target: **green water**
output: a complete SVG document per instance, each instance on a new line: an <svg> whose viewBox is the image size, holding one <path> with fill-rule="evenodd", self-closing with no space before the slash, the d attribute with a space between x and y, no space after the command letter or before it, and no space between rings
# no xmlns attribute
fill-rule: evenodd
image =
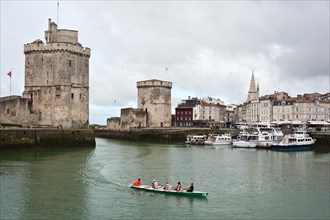
<svg viewBox="0 0 330 220"><path fill-rule="evenodd" d="M330 195L330 150L317 150L298 152L275 152L268 150L244 149L233 149L229 146L221 147L188 147L184 145L167 145L129 142L101 139L97 139L96 149L56 149L37 151L0 152L0 219L7 219L329 219ZM193 181L196 190L209 192L209 197L205 199L170 196L135 190L128 187L139 176L144 184L150 184L154 178L161 184L168 180L174 185L179 180L185 188Z"/></svg>

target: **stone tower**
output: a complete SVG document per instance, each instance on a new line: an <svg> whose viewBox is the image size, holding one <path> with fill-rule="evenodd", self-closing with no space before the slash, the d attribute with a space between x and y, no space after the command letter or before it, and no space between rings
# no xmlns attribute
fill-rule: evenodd
<svg viewBox="0 0 330 220"><path fill-rule="evenodd" d="M38 39L31 43L24 45L25 63L25 89L23 93L23 97L28 98L31 112L37 115L35 124L50 126L62 126L66 128L79 128L86 127L89 122L89 67L90 49L82 47L78 40L78 31L62 29L58 29L56 24L49 19L48 25L48 29L45 33L45 43Z"/></svg>
<svg viewBox="0 0 330 220"><path fill-rule="evenodd" d="M256 85L254 76L254 72L252 70L251 82L250 80L250 85L248 93L247 102L254 100L257 100L259 97L259 83L256 88Z"/></svg>
<svg viewBox="0 0 330 220"><path fill-rule="evenodd" d="M147 112L147 124L146 122L147 127L160 127L162 126L167 127L171 126L171 95L172 83L167 81L163 81L154 79L152 80L141 81L137 82L138 94L138 108L143 110Z"/></svg>

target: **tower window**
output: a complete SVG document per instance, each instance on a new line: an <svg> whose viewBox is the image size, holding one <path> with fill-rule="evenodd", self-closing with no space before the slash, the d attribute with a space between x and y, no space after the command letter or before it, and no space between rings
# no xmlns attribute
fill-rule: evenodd
<svg viewBox="0 0 330 220"><path fill-rule="evenodd" d="M42 57L41 60L42 64L44 60Z"/></svg>
<svg viewBox="0 0 330 220"><path fill-rule="evenodd" d="M72 60L69 60L69 66L70 68L72 64Z"/></svg>
<svg viewBox="0 0 330 220"><path fill-rule="evenodd" d="M81 99L81 94L79 94L79 99Z"/></svg>
<svg viewBox="0 0 330 220"><path fill-rule="evenodd" d="M71 99L74 99L74 93L71 93Z"/></svg>

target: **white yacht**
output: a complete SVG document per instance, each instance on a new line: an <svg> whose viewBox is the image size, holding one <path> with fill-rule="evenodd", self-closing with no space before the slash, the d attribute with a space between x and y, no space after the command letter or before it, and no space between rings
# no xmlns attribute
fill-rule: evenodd
<svg viewBox="0 0 330 220"><path fill-rule="evenodd" d="M298 130L293 133L294 134L285 135L283 139L283 140L278 143L274 143L272 146L272 149L291 148L292 147L307 147L312 146L315 142L316 140L309 136L305 130Z"/></svg>
<svg viewBox="0 0 330 220"><path fill-rule="evenodd" d="M239 134L237 139L233 141L233 147L242 148L255 148L257 145L258 135L246 132L243 132Z"/></svg>
<svg viewBox="0 0 330 220"><path fill-rule="evenodd" d="M207 135L188 135L187 138L186 142L184 143L188 144L203 145L205 142L207 138Z"/></svg>
<svg viewBox="0 0 330 220"><path fill-rule="evenodd" d="M206 141L205 140L205 144L210 145L228 145L232 143L232 138L230 134L226 133L225 134L219 135L220 134L216 135L210 135Z"/></svg>

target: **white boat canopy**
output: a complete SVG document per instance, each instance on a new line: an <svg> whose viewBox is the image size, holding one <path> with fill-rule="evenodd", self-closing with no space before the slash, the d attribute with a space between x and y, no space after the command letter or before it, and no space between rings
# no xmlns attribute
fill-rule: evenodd
<svg viewBox="0 0 330 220"><path fill-rule="evenodd" d="M296 125L301 125L306 124L306 122L298 121L292 121L291 124Z"/></svg>
<svg viewBox="0 0 330 220"><path fill-rule="evenodd" d="M330 125L330 123L325 121L309 121L308 123L312 125L324 125L325 126Z"/></svg>

